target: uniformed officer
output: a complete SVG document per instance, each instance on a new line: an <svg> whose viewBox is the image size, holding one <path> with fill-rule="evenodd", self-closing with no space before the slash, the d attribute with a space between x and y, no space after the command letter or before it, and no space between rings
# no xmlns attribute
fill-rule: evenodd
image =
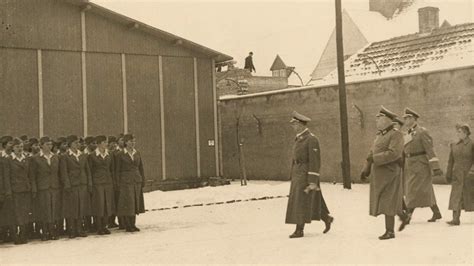
<svg viewBox="0 0 474 266"><path fill-rule="evenodd" d="M11 227L14 223L12 205L12 197L4 194L3 206L0 210L0 238L5 242L9 242L13 241L13 233ZM1 149L0 154L0 158L3 162L3 168L8 170L8 162L11 157L13 142L13 136L4 136L0 139ZM6 186L5 179L4 181L4 187ZM7 174L3 177L7 179Z"/></svg>
<svg viewBox="0 0 474 266"><path fill-rule="evenodd" d="M460 220L461 210L463 209L468 212L474 211L474 200L473 185L469 181L470 170L474 164L474 144L469 136L471 135L471 131L469 125L465 124L456 124L456 130L458 141L450 145L450 152L446 175L447 182L451 184L451 191L448 209L453 211L453 219L447 223L454 226L460 225Z"/></svg>
<svg viewBox="0 0 474 266"><path fill-rule="evenodd" d="M108 223L108 218L115 213L114 191L113 186L114 180L113 176L114 172L114 159L107 149L107 138L102 135L96 137L97 147L93 153L88 156L91 173L93 186L92 201L92 213L97 226L98 235L110 234L110 231L106 227Z"/></svg>
<svg viewBox="0 0 474 266"><path fill-rule="evenodd" d="M374 142L367 158L368 164L372 166L371 168L365 168L360 175L362 179L367 178L372 171L373 174L370 183L370 215L377 216L381 214L385 215L385 224L386 232L378 239L383 240L395 238L394 227L395 219L395 215L401 215L403 220L408 219L403 215L402 206L402 186L400 160L402 158L403 146L403 134L394 128L393 118L397 115L382 106L380 111L376 116L376 125L378 132Z"/></svg>
<svg viewBox="0 0 474 266"><path fill-rule="evenodd" d="M93 153L96 148L97 144L96 143L95 137L91 136L89 136L84 139L84 142L86 146L83 152L88 155Z"/></svg>
<svg viewBox="0 0 474 266"><path fill-rule="evenodd" d="M125 147L123 151L117 153L115 157L115 174L119 189L119 199L117 209L117 216L122 216L125 224L125 228L127 232L130 232L141 231L136 225L136 214L145 213L143 193L143 188L145 185L145 178L142 159L140 153L135 148L135 137L131 134L126 134L123 139Z"/></svg>
<svg viewBox="0 0 474 266"><path fill-rule="evenodd" d="M403 117L408 131L404 138L404 164L406 203L408 209L409 221L416 207L431 207L433 214L432 218L427 222L434 222L442 217L439 209L436 203L436 199L432 182L432 176L444 175L440 168L439 161L433 149L433 140L426 129L418 125L419 114L409 108L405 108L405 112Z"/></svg>
<svg viewBox="0 0 474 266"><path fill-rule="evenodd" d="M37 221L41 223L42 230L41 239L43 241L58 239L57 229L55 223L63 218L62 215L61 196L60 192L61 184L59 176L59 157L52 152L53 141L49 137L45 136L40 139L41 150L39 154L31 158L30 165L30 174L33 197L37 203L36 209Z"/></svg>
<svg viewBox="0 0 474 266"><path fill-rule="evenodd" d="M92 215L91 206L92 181L89 167L88 156L79 151L79 138L74 135L67 136L67 142L69 149L60 158L60 175L63 185L63 190L64 204L63 211L64 215L67 220L69 238L82 237L86 237L87 235L84 231L82 226L84 217Z"/></svg>
<svg viewBox="0 0 474 266"><path fill-rule="evenodd" d="M296 224L296 231L288 237L293 238L299 238L304 236L304 227L305 223L311 223L312 220L322 220L326 224L323 233L327 233L330 229L334 218L329 215L329 211L322 194L320 186L320 169L321 165L320 152L320 148L318 138L309 131L307 124L311 119L294 111L290 122L292 127L296 133L296 137L293 149L290 192L287 208L285 223L290 224Z"/></svg>
<svg viewBox="0 0 474 266"><path fill-rule="evenodd" d="M12 232L15 244L25 244L28 242L27 225L30 221L31 197L31 186L29 176L29 161L24 154L24 145L21 139L13 139L13 152L9 160L8 175L7 182L11 183L8 187L11 189L7 192L12 198L12 208L14 220L14 226Z"/></svg>

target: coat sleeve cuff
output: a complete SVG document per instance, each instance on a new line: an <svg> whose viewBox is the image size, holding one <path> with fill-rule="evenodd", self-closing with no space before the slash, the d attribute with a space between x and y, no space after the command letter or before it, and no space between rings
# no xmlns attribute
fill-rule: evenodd
<svg viewBox="0 0 474 266"><path fill-rule="evenodd" d="M436 157L432 157L434 158L429 159L429 164L432 170L433 169L440 169L439 159Z"/></svg>
<svg viewBox="0 0 474 266"><path fill-rule="evenodd" d="M313 183L317 184L318 183L320 174L315 172L308 172L308 181L309 183Z"/></svg>

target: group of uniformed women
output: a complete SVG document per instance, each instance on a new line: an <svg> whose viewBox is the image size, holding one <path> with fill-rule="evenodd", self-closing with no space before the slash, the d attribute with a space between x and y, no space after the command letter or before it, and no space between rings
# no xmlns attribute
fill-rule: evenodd
<svg viewBox="0 0 474 266"><path fill-rule="evenodd" d="M118 227L129 232L140 231L136 226L136 215L144 212L143 188L145 184L143 164L140 154L135 148L135 137L131 134L122 134L118 137L112 136L101 136L81 138L74 135L58 138L55 142L46 136L39 139L23 136L19 138L8 136L0 137L0 243L14 242L16 244L25 244L30 239L39 238L43 241L58 239L62 235L67 235L71 238L87 236L87 232L95 232L100 235L110 234L109 228ZM119 226L114 222L117 215Z"/></svg>

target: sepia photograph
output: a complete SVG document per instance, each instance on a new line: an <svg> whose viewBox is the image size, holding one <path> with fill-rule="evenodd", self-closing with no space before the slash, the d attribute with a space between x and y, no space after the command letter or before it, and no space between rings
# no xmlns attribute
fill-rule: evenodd
<svg viewBox="0 0 474 266"><path fill-rule="evenodd" d="M474 108L474 2L470 0L36 0L0 0L0 265L307 265L474 265Z"/></svg>

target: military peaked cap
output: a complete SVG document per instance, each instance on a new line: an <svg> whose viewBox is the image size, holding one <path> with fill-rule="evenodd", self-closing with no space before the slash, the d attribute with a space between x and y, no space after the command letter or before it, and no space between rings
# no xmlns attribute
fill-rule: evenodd
<svg viewBox="0 0 474 266"><path fill-rule="evenodd" d="M381 108L379 112L376 116L378 117L381 116L385 116L393 120L397 117L397 115L384 107L385 106L381 106Z"/></svg>
<svg viewBox="0 0 474 266"><path fill-rule="evenodd" d="M406 109L405 107L403 118L409 117L413 117L418 118L420 117L419 114L407 107Z"/></svg>
<svg viewBox="0 0 474 266"><path fill-rule="evenodd" d="M290 122L294 122L296 121L306 123L311 121L311 119L295 111L293 111L292 114L292 120L291 118Z"/></svg>

